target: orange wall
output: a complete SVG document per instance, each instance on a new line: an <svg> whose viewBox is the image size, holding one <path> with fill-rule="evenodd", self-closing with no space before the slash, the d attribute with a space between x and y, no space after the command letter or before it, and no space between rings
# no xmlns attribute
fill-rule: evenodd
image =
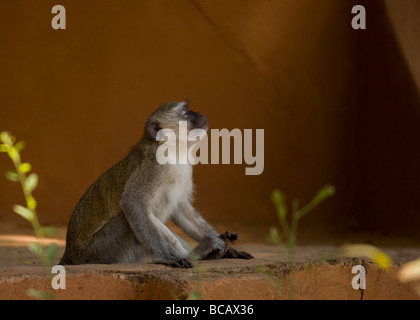
<svg viewBox="0 0 420 320"><path fill-rule="evenodd" d="M84 191L103 171L122 158L141 136L145 120L156 107L167 101L188 99L192 107L206 115L212 128L265 129L265 170L261 176L244 176L245 165L200 165L195 168L195 181L197 185L196 205L212 223L232 223L236 221L267 226L276 222L270 198L271 190L278 188L305 203L327 181L337 187L338 195L306 219L306 224L321 227L329 224L345 226L351 219L360 219L356 204L359 159L356 155L358 149L369 155L369 150L359 148L357 108L361 90L359 78L361 34L351 29L351 7L359 1L345 0L243 1L239 0L171 1L59 1L67 9L67 30L52 30L51 25L51 8L57 1L6 1L0 2L0 68L0 129L11 130L17 137L27 141L24 159L31 162L41 179L36 191L41 219L46 223L66 224L74 206ZM17 186L7 180L0 180L0 220L12 219L11 205L21 200ZM10 167L9 159L0 156L0 172Z"/></svg>

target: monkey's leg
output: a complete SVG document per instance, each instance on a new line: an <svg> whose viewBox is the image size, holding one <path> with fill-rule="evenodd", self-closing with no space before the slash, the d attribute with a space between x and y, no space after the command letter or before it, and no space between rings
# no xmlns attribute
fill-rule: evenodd
<svg viewBox="0 0 420 320"><path fill-rule="evenodd" d="M136 239L134 235L131 231L130 227L122 212L112 219L98 232L93 236L91 241L86 247L82 255L83 263L96 263L101 264L124 263L134 263L147 256L147 252Z"/></svg>
<svg viewBox="0 0 420 320"><path fill-rule="evenodd" d="M186 250L189 252L191 251L191 247L188 243L172 230L170 229L169 229L178 240L185 249Z"/></svg>
<svg viewBox="0 0 420 320"><path fill-rule="evenodd" d="M123 210L130 227L136 238L153 256L154 262L171 266L185 268L192 268L192 263L188 260L189 255L188 250L186 250L177 238L167 226L155 216L152 213L148 214L143 210L141 209L141 205L134 203L128 199L126 202L124 196L120 202L120 206Z"/></svg>

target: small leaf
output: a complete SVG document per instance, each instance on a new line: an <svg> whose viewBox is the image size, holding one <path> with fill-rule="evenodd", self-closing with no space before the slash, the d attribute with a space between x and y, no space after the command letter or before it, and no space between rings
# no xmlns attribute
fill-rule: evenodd
<svg viewBox="0 0 420 320"><path fill-rule="evenodd" d="M15 163L20 161L20 156L18 151L14 148L9 148L7 152L10 158L11 158L14 163L15 161Z"/></svg>
<svg viewBox="0 0 420 320"><path fill-rule="evenodd" d="M15 149L20 152L21 151L25 148L26 144L25 141L22 140L22 141L17 142L15 145Z"/></svg>
<svg viewBox="0 0 420 320"><path fill-rule="evenodd" d="M5 174L6 178L12 181L17 182L20 180L18 173L15 172L15 171L8 170Z"/></svg>
<svg viewBox="0 0 420 320"><path fill-rule="evenodd" d="M6 144L0 144L0 152L7 152L8 148Z"/></svg>
<svg viewBox="0 0 420 320"><path fill-rule="evenodd" d="M51 294L40 290L34 289L33 290L32 288L27 290L27 294L31 297L42 300L53 300L54 298L55 297Z"/></svg>
<svg viewBox="0 0 420 320"><path fill-rule="evenodd" d="M20 205L14 205L13 207L13 211L21 216L27 220L32 221L34 217L34 213L29 209Z"/></svg>
<svg viewBox="0 0 420 320"><path fill-rule="evenodd" d="M189 300L200 300L202 299L201 294L200 292L196 290L196 291L191 292L189 296Z"/></svg>
<svg viewBox="0 0 420 320"><path fill-rule="evenodd" d="M287 214L286 199L285 195L279 190L277 189L273 191L272 194L271 198L275 207L279 218L281 219L285 219Z"/></svg>
<svg viewBox="0 0 420 320"><path fill-rule="evenodd" d="M316 196L313 198L312 203L313 201L316 205L317 204L330 197L334 195L335 194L335 190L334 186L330 185L327 185L325 186L317 192Z"/></svg>
<svg viewBox="0 0 420 320"><path fill-rule="evenodd" d="M342 255L350 257L359 257L363 256L369 258L374 262L381 268L387 270L392 264L392 260L387 254L380 250L376 247L371 245L359 244L352 245L346 245L341 248Z"/></svg>
<svg viewBox="0 0 420 320"><path fill-rule="evenodd" d="M273 226L271 228L270 226L268 237L267 235L267 240L270 244L277 245L281 244L281 239L277 228Z"/></svg>
<svg viewBox="0 0 420 320"><path fill-rule="evenodd" d="M42 231L46 236L53 235L57 235L59 233L59 229L55 227L51 226L44 226L46 227L42 227Z"/></svg>
<svg viewBox="0 0 420 320"><path fill-rule="evenodd" d="M19 169L20 172L25 173L29 173L27 172L31 171L31 164L26 162L27 163L24 163L20 164Z"/></svg>
<svg viewBox="0 0 420 320"><path fill-rule="evenodd" d="M55 243L51 243L47 248L45 253L44 260L44 265L49 266L51 265L53 260L54 260L57 250L57 244Z"/></svg>
<svg viewBox="0 0 420 320"><path fill-rule="evenodd" d="M42 257L43 255L43 247L38 243L31 243L28 245L28 249L33 253L39 257Z"/></svg>
<svg viewBox="0 0 420 320"><path fill-rule="evenodd" d="M280 190L276 189L272 192L271 198L274 204L275 205L277 206L278 205L280 201L281 195L282 194Z"/></svg>
<svg viewBox="0 0 420 320"><path fill-rule="evenodd" d="M30 195L25 198L26 200L27 205L30 210L35 210L37 206L37 203L35 199L32 195Z"/></svg>
<svg viewBox="0 0 420 320"><path fill-rule="evenodd" d="M387 269L391 266L392 262L391 258L389 256L382 252L377 252L375 256L373 256L373 261L381 268L386 270Z"/></svg>
<svg viewBox="0 0 420 320"><path fill-rule="evenodd" d="M28 193L33 191L36 187L38 183L38 175L34 173L31 173L26 180L25 185L25 189Z"/></svg>
<svg viewBox="0 0 420 320"><path fill-rule="evenodd" d="M10 133L6 131L4 131L0 133L0 140L4 143L9 145L11 144Z"/></svg>
<svg viewBox="0 0 420 320"><path fill-rule="evenodd" d="M270 276L274 275L273 274L272 270L267 267L267 266L260 265L258 266L257 266L255 270L256 270L257 273L260 273L264 275Z"/></svg>

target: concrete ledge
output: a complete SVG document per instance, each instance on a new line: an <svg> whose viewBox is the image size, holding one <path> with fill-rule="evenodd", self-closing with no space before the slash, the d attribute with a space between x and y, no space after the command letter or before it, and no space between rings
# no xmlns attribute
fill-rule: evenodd
<svg viewBox="0 0 420 320"><path fill-rule="evenodd" d="M397 266L420 256L420 250L409 249L403 250L384 250L394 258L395 266L387 271L380 270L376 265L366 260L358 259L341 258L336 255L337 249L330 247L298 247L294 268L288 262L287 253L274 246L245 244L236 246L239 250L247 250L256 257L252 260L223 260L199 262L194 269L176 269L160 265L146 264L87 265L66 267L66 289L54 291L57 299L189 299L193 292L199 293L202 299L352 299L419 299L410 286L398 282L396 275ZM0 299L28 299L27 289L32 288L47 291L52 287L47 281L42 267L38 265L12 265L0 267ZM367 272L367 290L354 290L350 284L354 276L350 271L355 264L363 264Z"/></svg>

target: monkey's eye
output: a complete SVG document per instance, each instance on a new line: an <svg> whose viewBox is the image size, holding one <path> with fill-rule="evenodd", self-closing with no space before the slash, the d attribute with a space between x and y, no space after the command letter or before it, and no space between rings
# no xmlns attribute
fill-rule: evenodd
<svg viewBox="0 0 420 320"><path fill-rule="evenodd" d="M189 113L188 109L183 109L181 113L181 116L184 118L188 118L188 113Z"/></svg>

